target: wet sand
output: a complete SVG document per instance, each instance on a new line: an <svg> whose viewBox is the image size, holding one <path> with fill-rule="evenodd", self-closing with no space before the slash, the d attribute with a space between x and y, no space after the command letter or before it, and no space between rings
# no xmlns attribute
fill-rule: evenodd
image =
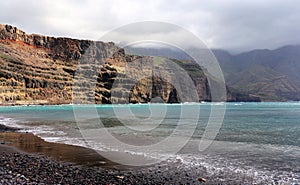
<svg viewBox="0 0 300 185"><path fill-rule="evenodd" d="M138 168L136 167L121 166L102 157L95 151L87 148L63 144L54 143L50 143L30 133L19 133L16 129L3 126L0 126L0 184L89 184L197 184L202 183L197 179L198 175L190 175L188 171L180 169L175 165L171 167L165 164Z"/></svg>
<svg viewBox="0 0 300 185"><path fill-rule="evenodd" d="M118 165L102 157L95 151L87 148L63 144L54 143L50 143L30 133L23 133L15 132L17 129L0 125L0 184L39 184L41 183L48 184L117 184L126 180L117 169Z"/></svg>
<svg viewBox="0 0 300 185"><path fill-rule="evenodd" d="M40 154L51 158L55 160L58 160L66 162L74 163L79 165L90 166L94 166L110 168L117 166L117 164L110 161L102 157L96 152L94 150L82 147L70 145L55 143L51 143L47 142L40 138L30 133L6 132L0 132L0 141L2 144L3 148L9 148L8 146L12 147L16 150L21 151L27 153L36 154Z"/></svg>
<svg viewBox="0 0 300 185"><path fill-rule="evenodd" d="M16 129L3 126L0 126L0 184L146 184L224 184L221 180L224 177L212 177L203 166L188 167L184 167L180 161L171 164L167 162L163 162L151 166L139 167L131 167L119 165L108 160L102 157L95 151L87 148L63 144L54 143L50 143L30 133L19 133ZM251 182L251 179L238 179L227 180L225 184L245 184L245 182Z"/></svg>

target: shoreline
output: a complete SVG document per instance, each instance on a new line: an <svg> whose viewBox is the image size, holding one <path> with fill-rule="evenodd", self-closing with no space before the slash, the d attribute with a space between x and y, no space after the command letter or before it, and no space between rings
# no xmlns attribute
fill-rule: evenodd
<svg viewBox="0 0 300 185"><path fill-rule="evenodd" d="M110 161L102 157L96 152L94 150L83 147L71 145L57 143L47 142L40 138L41 137L36 136L31 133L23 133L7 131L5 132L0 132L0 140L2 145L6 145L8 147L12 147L24 153L31 154L37 154L41 155L46 156L55 160L72 163L79 165L85 166L98 167L112 168L117 167L117 164Z"/></svg>
<svg viewBox="0 0 300 185"><path fill-rule="evenodd" d="M203 169L198 169L198 171L188 171L191 169L182 169L175 165L170 165L166 163L161 163L156 165L143 167L126 167L112 162L102 157L94 150L82 147L64 144L46 142L42 139L30 133L26 133L16 132L20 129L0 125L0 184L25 184L23 183L36 184L42 183L49 184L166 184L203 184L205 177L202 177ZM213 182L211 180L209 184Z"/></svg>
<svg viewBox="0 0 300 185"><path fill-rule="evenodd" d="M153 103L149 102L147 103L135 103L117 104L82 104L64 103L23 103L0 103L0 107L10 107L25 106L23 107L32 106L72 106L76 106L95 105L135 105L140 105L157 104L161 104L159 103ZM300 101L247 101L249 102L241 101L227 101L223 102L223 101L218 102L204 101L206 102L201 101L199 102L189 102L192 103L200 104L211 103L299 103ZM165 104L169 104L167 105L176 104L184 105L186 103L184 102L180 102L182 103L162 103Z"/></svg>
<svg viewBox="0 0 300 185"><path fill-rule="evenodd" d="M16 178L23 175L30 180L26 181L29 184L38 180L39 183L54 184L61 183L57 180L49 181L42 180L49 177L45 174L49 174L53 177L57 173L67 177L63 184L75 184L74 180L78 179L79 184L146 184L256 184L261 184L283 182L294 182L293 176L296 180L300 177L294 169L293 174L289 175L287 170L275 172L259 168L250 164L248 169L238 163L237 165L229 163L229 167L227 167L228 162L236 162L230 158L223 160L222 155L210 156L210 153L205 154L203 157L197 158L197 154L192 153L180 153L161 163L152 166L132 167L128 167L108 162L97 153L90 149L71 145L47 142L35 135L25 132L27 127L23 127L25 130L19 128L18 124L14 124L14 120L9 119L15 115L9 116L4 114L1 120L0 129L0 156L1 160L0 171L0 184L13 184L12 182L6 181L1 181L1 179L9 179ZM38 173L30 173L25 170L29 166L37 169ZM206 179L206 183L199 180L201 178ZM133 159L137 160L136 156L132 154ZM249 150L239 150L247 153ZM221 148L223 153L228 151ZM74 169L78 175L73 174ZM60 124L54 120L54 124ZM18 128L10 128L15 125ZM88 181L93 178L96 181ZM79 171L82 176L78 177ZM15 181L15 184L22 184ZM259 152L253 154L263 154ZM266 165L271 163L261 163ZM96 178L100 176L102 180ZM127 160L122 157L121 160ZM33 127L37 125L33 123ZM71 141L67 143L75 143ZM243 164L248 164L247 161ZM49 172L49 166L51 167ZM112 154L112 152L107 153Z"/></svg>

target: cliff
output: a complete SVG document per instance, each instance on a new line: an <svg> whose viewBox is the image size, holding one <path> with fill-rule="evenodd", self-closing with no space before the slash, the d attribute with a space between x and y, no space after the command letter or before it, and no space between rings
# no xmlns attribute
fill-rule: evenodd
<svg viewBox="0 0 300 185"><path fill-rule="evenodd" d="M75 103L145 103L151 101L157 101L154 98L158 97L159 101L173 103L182 101L175 87L171 82L173 77L166 71L170 70L164 66L164 60L171 60L163 58L146 56L127 55L124 50L113 43L96 42L87 40L79 40L67 38L58 38L26 33L10 25L0 25L0 104L53 104L72 103L72 97L76 97ZM173 60L173 62L186 69L196 87L199 99L199 101L210 101L210 93L207 79L199 67L195 70L191 62ZM96 63L81 65L80 70L78 67L90 46L97 45L97 54L106 60L100 64ZM82 78L79 84L74 80L78 75L78 71L88 72L92 68L97 68L95 83L87 78ZM236 100L237 96L231 93L229 95L231 102ZM156 74L153 76L145 76L145 73L152 74L154 70ZM183 80L181 84L188 83ZM132 80L133 77L138 80Z"/></svg>
<svg viewBox="0 0 300 185"><path fill-rule="evenodd" d="M30 103L35 104L50 104L71 103L72 95L73 76L80 57L84 54L85 50L89 47L92 41L71 39L67 38L57 38L38 35L33 34L29 35L15 27L8 25L0 25L0 78L1 92L0 101L3 104L9 103L26 104ZM111 52L106 55L114 53L120 49L112 43L106 43L98 42L106 48L102 52Z"/></svg>
<svg viewBox="0 0 300 185"><path fill-rule="evenodd" d="M235 102L240 100L237 99L243 99L243 101L256 101L259 99L263 101L300 101L300 72L299 74L300 66L300 45L289 45L272 50L264 49L258 49L238 54L230 54L228 51L216 49L212 50L219 63L224 75L226 84L231 90L228 94L229 101L233 100L230 97L231 95ZM125 51L132 53L141 53L145 55L160 56L182 60L187 60L191 58L183 52L172 48L147 48L127 47Z"/></svg>

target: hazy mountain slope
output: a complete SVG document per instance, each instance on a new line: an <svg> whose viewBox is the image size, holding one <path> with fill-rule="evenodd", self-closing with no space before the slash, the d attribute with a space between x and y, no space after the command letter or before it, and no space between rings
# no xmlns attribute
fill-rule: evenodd
<svg viewBox="0 0 300 185"><path fill-rule="evenodd" d="M236 92L241 92L262 98L265 101L278 101L299 100L300 88L300 46L286 46L273 50L261 49L242 53L237 55L233 55L224 50L212 50L218 60L226 81L227 86L232 88ZM157 48L150 49L152 55L159 56L177 57L181 59L188 58L184 52L170 49L161 50ZM136 47L130 50L142 52L143 48L136 49Z"/></svg>
<svg viewBox="0 0 300 185"><path fill-rule="evenodd" d="M268 101L281 100L299 100L300 89L300 85L299 81L300 77L299 71L300 71L300 46L286 46L275 50L256 50L240 54L232 57L232 61L228 62L219 57L219 60L222 66L226 66L228 63L237 67L233 68L223 68L226 74L232 74L226 77L228 84L238 89L257 95L263 99Z"/></svg>
<svg viewBox="0 0 300 185"><path fill-rule="evenodd" d="M298 87L300 87L300 46L286 46L273 51L272 52L272 56L268 57L268 59L263 63L265 66L269 66L273 69L289 77L293 82L297 84Z"/></svg>
<svg viewBox="0 0 300 185"><path fill-rule="evenodd" d="M265 101L279 101L296 100L300 99L299 88L293 83L289 80L287 76L281 74L269 68L256 64L254 64L242 71L237 73L233 73L227 77L227 81L233 88L238 89L243 92L246 92L258 96Z"/></svg>

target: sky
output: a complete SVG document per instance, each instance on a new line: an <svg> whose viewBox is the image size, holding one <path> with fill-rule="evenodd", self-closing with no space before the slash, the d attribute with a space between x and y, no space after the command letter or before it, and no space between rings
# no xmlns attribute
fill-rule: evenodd
<svg viewBox="0 0 300 185"><path fill-rule="evenodd" d="M300 0L153 0L149 1L137 0L37 0L10 0L0 2L0 24L10 24L19 28L28 33L34 33L53 36L68 37L83 39L99 40L102 36L119 27L141 21L156 21L169 23L177 25L197 36L200 39L210 48L215 48L228 50L232 52L240 52L255 49L274 49L286 45L300 45ZM171 39L181 39L182 44L187 44L181 35L172 34L168 34L170 30L166 30L162 29L160 33L162 37L168 36Z"/></svg>

